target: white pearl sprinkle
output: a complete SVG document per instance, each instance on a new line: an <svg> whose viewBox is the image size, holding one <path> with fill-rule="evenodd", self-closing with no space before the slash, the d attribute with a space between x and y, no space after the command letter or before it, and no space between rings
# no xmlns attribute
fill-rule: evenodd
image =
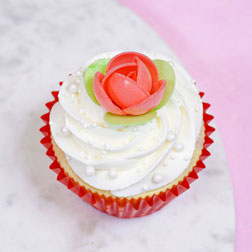
<svg viewBox="0 0 252 252"><path fill-rule="evenodd" d="M77 92L78 90L78 85L74 84L76 83L72 83L68 85L67 88L66 88L69 93L73 94Z"/></svg>
<svg viewBox="0 0 252 252"><path fill-rule="evenodd" d="M151 128L151 130L155 130L156 129L156 125L152 125Z"/></svg>
<svg viewBox="0 0 252 252"><path fill-rule="evenodd" d="M140 173L143 171L142 167L140 167L136 170Z"/></svg>
<svg viewBox="0 0 252 252"><path fill-rule="evenodd" d="M160 132L161 131L157 130L153 132L154 137L159 137L160 136Z"/></svg>
<svg viewBox="0 0 252 252"><path fill-rule="evenodd" d="M78 70L76 73L77 76L80 76L81 74L80 70L79 72Z"/></svg>
<svg viewBox="0 0 252 252"><path fill-rule="evenodd" d="M141 152L145 149L141 146L139 148L138 146L138 151Z"/></svg>
<svg viewBox="0 0 252 252"><path fill-rule="evenodd" d="M155 183L160 183L162 180L162 176L159 174L155 174L154 176L153 174L152 181Z"/></svg>
<svg viewBox="0 0 252 252"><path fill-rule="evenodd" d="M74 104L77 104L79 102L76 100L74 100Z"/></svg>
<svg viewBox="0 0 252 252"><path fill-rule="evenodd" d="M53 121L49 121L49 125L53 125L55 123Z"/></svg>
<svg viewBox="0 0 252 252"><path fill-rule="evenodd" d="M95 122L91 124L93 128L96 128L97 126L97 124Z"/></svg>
<svg viewBox="0 0 252 252"><path fill-rule="evenodd" d="M181 143L177 143L174 149L175 149L176 152L180 152L184 149L184 145Z"/></svg>
<svg viewBox="0 0 252 252"><path fill-rule="evenodd" d="M83 155L86 153L84 151L80 151L80 154Z"/></svg>
<svg viewBox="0 0 252 252"><path fill-rule="evenodd" d="M102 154L105 155L107 152L104 150L102 150Z"/></svg>
<svg viewBox="0 0 252 252"><path fill-rule="evenodd" d="M87 129L88 128L88 124L83 123L85 124L81 125L83 126L83 128Z"/></svg>
<svg viewBox="0 0 252 252"><path fill-rule="evenodd" d="M144 185L143 187L143 191L148 191L149 188L148 185Z"/></svg>
<svg viewBox="0 0 252 252"><path fill-rule="evenodd" d="M184 158L184 161L188 161L190 158L189 154L188 156L187 154Z"/></svg>
<svg viewBox="0 0 252 252"><path fill-rule="evenodd" d="M174 62L170 61L168 62L173 68L174 66Z"/></svg>
<svg viewBox="0 0 252 252"><path fill-rule="evenodd" d="M80 83L80 79L77 79L76 81L79 85Z"/></svg>
<svg viewBox="0 0 252 252"><path fill-rule="evenodd" d="M111 179L115 179L116 178L118 174L116 170L112 169L109 171L109 176Z"/></svg>
<svg viewBox="0 0 252 252"><path fill-rule="evenodd" d="M79 95L81 92L82 94L82 89L80 87L78 90Z"/></svg>
<svg viewBox="0 0 252 252"><path fill-rule="evenodd" d="M171 153L170 158L171 160L175 160L176 159L176 155L173 153Z"/></svg>
<svg viewBox="0 0 252 252"><path fill-rule="evenodd" d="M71 157L67 155L65 156L67 161L71 160Z"/></svg>
<svg viewBox="0 0 252 252"><path fill-rule="evenodd" d="M174 133L170 132L169 132L167 136L167 140L170 142L174 141L176 139L176 135Z"/></svg>
<svg viewBox="0 0 252 252"><path fill-rule="evenodd" d="M95 173L95 168L92 166L88 166L86 167L86 171L85 171L87 176L93 176Z"/></svg>
<svg viewBox="0 0 252 252"><path fill-rule="evenodd" d="M108 151L110 148L110 146L106 144L104 144L103 147L104 150Z"/></svg>
<svg viewBox="0 0 252 252"><path fill-rule="evenodd" d="M161 164L164 166L168 166L168 162L169 164L168 160L166 160Z"/></svg>
<svg viewBox="0 0 252 252"><path fill-rule="evenodd" d="M91 160L92 159L92 155L90 154L88 154L87 157L88 160Z"/></svg>
<svg viewBox="0 0 252 252"><path fill-rule="evenodd" d="M139 128L138 127L134 127L132 130L134 131L132 132L138 132L139 130Z"/></svg>
<svg viewBox="0 0 252 252"><path fill-rule="evenodd" d="M167 130L167 132L170 132L171 130L172 129L168 127Z"/></svg>
<svg viewBox="0 0 252 252"><path fill-rule="evenodd" d="M129 142L129 139L125 139L123 142L126 144L130 143Z"/></svg>
<svg viewBox="0 0 252 252"><path fill-rule="evenodd" d="M71 132L67 129L68 128L64 126L63 128L62 126L62 132L64 136L66 136L70 135Z"/></svg>

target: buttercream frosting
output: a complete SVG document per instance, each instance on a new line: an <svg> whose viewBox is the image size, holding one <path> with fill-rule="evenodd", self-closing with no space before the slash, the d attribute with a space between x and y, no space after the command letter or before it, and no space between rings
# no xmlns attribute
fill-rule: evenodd
<svg viewBox="0 0 252 252"><path fill-rule="evenodd" d="M151 121L142 125L115 128L106 124L103 119L106 110L92 101L86 92L84 85L83 75L88 66L97 59L106 58L111 58L119 52L112 52L95 56L64 82L59 91L59 102L54 105L50 115L50 123L52 135L56 143L65 154L69 163L73 170L83 181L96 188L104 190L110 190L113 195L121 197L127 197L158 188L167 184L178 177L189 165L202 124L202 118L203 110L200 96L193 80L181 65L173 60L162 55L151 53L144 53L152 59L161 59L169 62L174 69L176 80L174 93L166 105L158 111L157 117Z"/></svg>

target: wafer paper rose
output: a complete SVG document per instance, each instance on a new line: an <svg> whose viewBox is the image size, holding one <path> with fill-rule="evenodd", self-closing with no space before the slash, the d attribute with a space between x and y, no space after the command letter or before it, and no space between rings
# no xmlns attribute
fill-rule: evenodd
<svg viewBox="0 0 252 252"><path fill-rule="evenodd" d="M124 52L117 55L110 60L108 59L102 59L90 65L85 74L84 79L87 92L92 100L106 109L110 115L127 116L137 116L146 114L156 108L161 108L160 103L165 104L168 100L174 87L174 81L175 79L173 69L171 76L167 76L167 63L171 74L171 66L167 62L160 60L152 60L143 54L135 52ZM156 112L152 112L148 118L150 120L156 116ZM139 121L137 117L131 117L131 121ZM159 67L161 71L161 77L158 69ZM169 90L169 95L165 94ZM171 79L173 79L173 83L171 84ZM114 116L113 118L119 118ZM168 88L166 86L169 84ZM140 118L145 119L145 117Z"/></svg>

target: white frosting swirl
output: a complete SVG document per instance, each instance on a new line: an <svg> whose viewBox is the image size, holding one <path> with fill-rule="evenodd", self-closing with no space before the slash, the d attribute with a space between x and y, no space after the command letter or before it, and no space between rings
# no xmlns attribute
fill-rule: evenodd
<svg viewBox="0 0 252 252"><path fill-rule="evenodd" d="M106 112L102 107L97 105L89 98L84 87L83 74L89 64L100 58L112 57L119 52L100 55L92 59L82 68L64 82L59 93L59 103L55 104L50 115L51 132L56 143L66 155L69 163L75 173L84 181L94 187L105 190L110 190L113 195L123 197L135 195L144 191L152 190L167 184L179 176L188 166L194 151L196 141L199 135L202 123L202 103L194 83L190 76L179 64L168 58L157 54L145 54L152 59L162 59L170 62L174 69L176 78L175 90L170 100L162 109L158 110L158 117L143 125L131 127L114 128L105 124L103 118Z"/></svg>

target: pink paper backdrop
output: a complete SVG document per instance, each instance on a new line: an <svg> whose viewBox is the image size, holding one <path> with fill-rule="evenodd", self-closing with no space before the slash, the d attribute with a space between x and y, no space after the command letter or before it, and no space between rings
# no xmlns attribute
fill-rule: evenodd
<svg viewBox="0 0 252 252"><path fill-rule="evenodd" d="M206 100L211 102L217 125L223 139L228 159L234 190L236 218L235 251L244 252L252 251L252 182L251 147L249 143L252 139L251 126L252 121L251 117L252 111L251 99L252 91L252 0L243 1L221 0L204 1L188 0L184 1L168 0L119 0L138 14L158 32L179 57L197 82L200 89L206 92ZM154 44L152 49L158 51Z"/></svg>

